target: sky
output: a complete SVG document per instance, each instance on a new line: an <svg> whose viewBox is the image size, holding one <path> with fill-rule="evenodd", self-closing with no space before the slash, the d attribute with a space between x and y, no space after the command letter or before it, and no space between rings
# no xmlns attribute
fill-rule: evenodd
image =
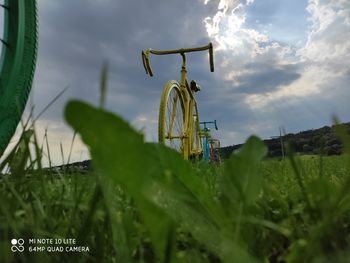
<svg viewBox="0 0 350 263"><path fill-rule="evenodd" d="M202 89L197 95L201 121L217 120L219 130L211 133L225 146L242 143L253 133L264 139L277 135L280 127L292 133L332 124L332 116L336 115L343 122L350 121L349 91L350 71L350 0L186 0L38 0L39 30L39 43L37 67L30 103L35 105L35 114L39 113L59 92L68 87L67 91L40 117L36 124L39 139L43 136L44 130L48 130L51 154L56 164L62 163L59 144L63 145L65 159L68 155L73 132L65 122L63 116L64 106L70 99L80 99L97 105L99 101L99 78L102 65L106 60L109 64L108 87L106 109L121 116L144 134L147 141L156 141L159 101L163 86L170 79L178 79L181 60L179 55L151 57L151 62L154 73L153 79L144 73L140 54L142 49L172 49L201 46L211 42L214 46L215 73L210 73L207 53L192 53L187 56L188 78L195 79ZM89 158L88 151L80 140L75 140L71 161L79 161Z"/></svg>

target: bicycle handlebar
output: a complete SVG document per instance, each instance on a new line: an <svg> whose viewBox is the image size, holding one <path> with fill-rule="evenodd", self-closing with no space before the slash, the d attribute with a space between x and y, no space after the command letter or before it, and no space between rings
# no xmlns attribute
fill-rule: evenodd
<svg viewBox="0 0 350 263"><path fill-rule="evenodd" d="M217 123L217 121L216 120L212 121L207 121L201 122L199 123L204 125L204 128L208 128L205 126L208 124L214 124L215 129L218 130Z"/></svg>
<svg viewBox="0 0 350 263"><path fill-rule="evenodd" d="M179 54L184 55L185 53L201 51L209 50L209 60L210 68L211 72L214 72L214 65L213 50L213 46L211 42L208 45L200 47L194 48L183 48L175 50L161 50L163 51L149 49L144 51L143 49L142 52L142 60L144 68L145 68L146 74L149 74L152 78L153 74L149 60L149 55L151 54L158 55Z"/></svg>

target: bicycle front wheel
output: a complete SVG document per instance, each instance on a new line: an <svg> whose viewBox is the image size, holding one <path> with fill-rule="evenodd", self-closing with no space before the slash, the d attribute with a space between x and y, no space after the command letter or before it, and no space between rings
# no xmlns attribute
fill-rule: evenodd
<svg viewBox="0 0 350 263"><path fill-rule="evenodd" d="M184 104L182 94L180 90L179 84L175 81L171 80L166 83L164 87L162 92L159 111L158 134L159 143L165 144L165 145L174 149L184 155Z"/></svg>

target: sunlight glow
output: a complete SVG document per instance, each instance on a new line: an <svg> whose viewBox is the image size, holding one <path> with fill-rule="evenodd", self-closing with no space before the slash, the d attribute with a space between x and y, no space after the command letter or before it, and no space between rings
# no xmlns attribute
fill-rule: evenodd
<svg viewBox="0 0 350 263"><path fill-rule="evenodd" d="M243 28L246 21L246 16L245 7L253 3L253 0L249 0L244 4L239 1L235 1L221 0L219 3L216 14L212 17L206 17L204 20L205 26L209 37L213 38L219 45L217 50L225 49L223 50L234 50L238 48L242 48L250 39L252 39L257 42L268 42L268 37L252 29L247 29ZM205 4L209 2L210 1L205 1Z"/></svg>

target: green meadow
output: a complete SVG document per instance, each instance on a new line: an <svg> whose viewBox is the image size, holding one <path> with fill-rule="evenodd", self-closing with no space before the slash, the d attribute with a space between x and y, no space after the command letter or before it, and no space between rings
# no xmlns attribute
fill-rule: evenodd
<svg viewBox="0 0 350 263"><path fill-rule="evenodd" d="M31 129L24 132L18 144L1 164L0 191L0 262L216 262L348 262L350 235L350 158L349 138L346 131L340 125L335 127L336 133L343 142L343 154L339 156L297 156L291 149L284 160L266 159L267 148L259 138L251 136L240 150L233 154L219 166L201 162L184 161L175 151L158 144L145 142L142 134L136 131L123 119L100 108L95 108L83 102L71 100L65 108L65 119L89 148L92 159L92 169L85 174L69 169L42 168L42 159L50 157L46 140L39 141ZM54 244L29 245L28 240L33 239L75 239L76 251L55 251ZM27 242L22 253L10 251L12 238L22 238Z"/></svg>

